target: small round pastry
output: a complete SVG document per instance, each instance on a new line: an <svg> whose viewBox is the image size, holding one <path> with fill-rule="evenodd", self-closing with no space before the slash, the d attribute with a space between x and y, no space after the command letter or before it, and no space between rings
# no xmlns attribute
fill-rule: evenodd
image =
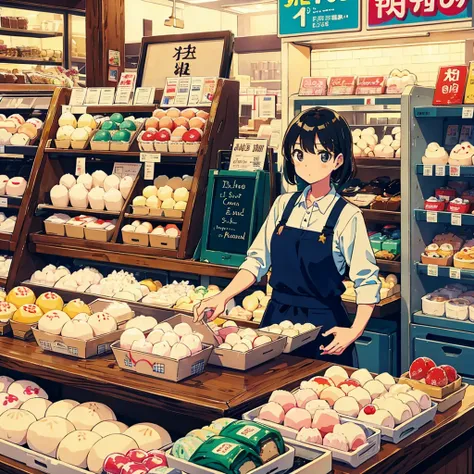
<svg viewBox="0 0 474 474"><path fill-rule="evenodd" d="M66 126L70 126L74 128L78 127L77 126L77 121L74 115L70 112L65 112L59 117L58 122L59 126L61 127Z"/></svg>
<svg viewBox="0 0 474 474"><path fill-rule="evenodd" d="M7 296L6 301L16 306L17 308L23 305L28 304L32 304L36 302L36 297L34 293L30 288L23 286L19 286L14 288L9 292Z"/></svg>
<svg viewBox="0 0 474 474"><path fill-rule="evenodd" d="M58 444L57 457L58 460L83 469L87 469L87 458L92 448L102 437L97 432L82 430L78 430L70 433Z"/></svg>
<svg viewBox="0 0 474 474"><path fill-rule="evenodd" d="M94 187L96 188L91 189L88 194L88 201L91 208L91 209L96 210L104 210L105 204L104 195L105 197L105 192L103 188L99 187Z"/></svg>
<svg viewBox="0 0 474 474"><path fill-rule="evenodd" d="M195 117L189 120L189 127L191 128L195 128L203 130L206 124L206 120L200 117Z"/></svg>
<svg viewBox="0 0 474 474"><path fill-rule="evenodd" d="M285 412L283 408L278 403L270 402L261 407L260 412L259 411L258 419L264 420L279 424L283 424L285 417Z"/></svg>
<svg viewBox="0 0 474 474"><path fill-rule="evenodd" d="M59 444L68 434L75 430L74 425L69 421L63 418L48 416L31 424L27 433L27 443L29 448L39 453L55 458Z"/></svg>
<svg viewBox="0 0 474 474"><path fill-rule="evenodd" d="M393 415L385 409L381 409L374 405L368 405L362 409L358 416L358 420L365 421L393 429L395 426L395 421Z"/></svg>
<svg viewBox="0 0 474 474"><path fill-rule="evenodd" d="M180 336L180 338L187 335L191 335L193 332L192 328L186 323L178 323L174 328L174 332Z"/></svg>
<svg viewBox="0 0 474 474"><path fill-rule="evenodd" d="M120 178L117 176L112 174L108 176L104 179L103 186L106 192L113 188L119 190L120 182Z"/></svg>
<svg viewBox="0 0 474 474"><path fill-rule="evenodd" d="M9 180L9 177L6 175L0 175L0 194L5 194L6 190L6 186Z"/></svg>
<svg viewBox="0 0 474 474"><path fill-rule="evenodd" d="M107 436L111 434L121 434L125 432L129 427L125 424L119 421L109 420L105 421L101 421L91 430L103 437Z"/></svg>
<svg viewBox="0 0 474 474"><path fill-rule="evenodd" d="M110 188L104 195L104 200L107 210L112 211L119 211L122 209L124 202L121 192L119 190L114 188Z"/></svg>
<svg viewBox="0 0 474 474"><path fill-rule="evenodd" d="M97 127L97 123L95 119L94 119L92 115L86 113L80 116L78 122L78 127L81 128L88 127L93 130Z"/></svg>
<svg viewBox="0 0 474 474"><path fill-rule="evenodd" d="M404 403L398 399L393 397L393 398L378 399L374 401L374 405L378 408L387 410L393 417L395 421L395 425L401 424L410 419L412 415L410 408Z"/></svg>
<svg viewBox="0 0 474 474"><path fill-rule="evenodd" d="M338 399L346 396L344 392L340 389L336 387L328 387L321 391L320 395L319 393L319 398L322 400L326 400L329 404L332 408Z"/></svg>
<svg viewBox="0 0 474 474"><path fill-rule="evenodd" d="M356 399L350 396L346 396L338 399L334 404L333 409L342 416L357 417L359 413L360 409L359 405Z"/></svg>
<svg viewBox="0 0 474 474"><path fill-rule="evenodd" d="M171 349L170 356L168 357L178 360L188 357L192 356L191 350L184 344L179 342L175 344L174 344Z"/></svg>
<svg viewBox="0 0 474 474"><path fill-rule="evenodd" d="M47 417L54 417L67 418L67 416L72 409L79 405L77 401L66 399L54 403L47 409L46 414Z"/></svg>
<svg viewBox="0 0 474 474"><path fill-rule="evenodd" d="M125 327L127 330L132 328L136 328L143 332L149 331L155 328L156 324L156 320L153 317L140 315L128 321Z"/></svg>
<svg viewBox="0 0 474 474"><path fill-rule="evenodd" d="M96 170L96 171L92 173L93 185L94 189L96 187L102 187L104 186L104 182L108 175L102 170Z"/></svg>
<svg viewBox="0 0 474 474"><path fill-rule="evenodd" d="M193 334L190 334L183 336L180 342L185 345L190 349L192 354L199 353L202 349L202 344L201 340L197 335Z"/></svg>
<svg viewBox="0 0 474 474"><path fill-rule="evenodd" d="M158 198L162 201L172 198L173 193L173 189L170 186L166 185L159 188L158 189L157 194Z"/></svg>
<svg viewBox="0 0 474 474"><path fill-rule="evenodd" d="M275 390L270 397L269 402L274 402L278 404L283 408L286 413L297 406L297 402L295 396L290 392L282 390Z"/></svg>
<svg viewBox="0 0 474 474"><path fill-rule="evenodd" d="M59 128L56 134L56 139L59 140L69 140L74 132L75 128L71 126L67 125L68 126L63 126Z"/></svg>
<svg viewBox="0 0 474 474"><path fill-rule="evenodd" d="M85 313L80 313L74 317L73 320L76 321L80 321L87 322L90 316L91 315L89 315Z"/></svg>
<svg viewBox="0 0 474 474"><path fill-rule="evenodd" d="M106 313L101 312L97 312L90 316L87 323L91 326L95 337L106 334L110 333L117 330L117 322L113 317Z"/></svg>
<svg viewBox="0 0 474 474"><path fill-rule="evenodd" d="M183 187L189 191L191 190L193 178L192 176L187 176L189 177L183 178Z"/></svg>
<svg viewBox="0 0 474 474"><path fill-rule="evenodd" d="M209 113L205 111L201 110L200 110L196 112L196 116L202 118L204 120L208 120L209 116Z"/></svg>
<svg viewBox="0 0 474 474"><path fill-rule="evenodd" d="M321 410L330 409L330 407L327 401L323 400L312 400L306 404L305 408L309 413L313 418L316 412L316 411Z"/></svg>
<svg viewBox="0 0 474 474"><path fill-rule="evenodd" d="M15 380L7 376L0 376L0 393L2 393L7 392L7 391L9 387L14 381Z"/></svg>
<svg viewBox="0 0 474 474"><path fill-rule="evenodd" d="M60 335L65 324L71 321L69 316L62 311L54 310L48 312L42 316L38 323L38 330L51 334Z"/></svg>
<svg viewBox="0 0 474 474"><path fill-rule="evenodd" d="M180 187L174 191L173 198L176 202L182 202L180 201L187 202L189 198L189 192L186 188L182 187Z"/></svg>
<svg viewBox="0 0 474 474"><path fill-rule="evenodd" d="M340 424L340 419L339 415L335 410L331 409L323 409L321 410L317 410L314 415L311 426L313 428L317 428L321 433L324 438L328 433L332 433L335 426Z"/></svg>
<svg viewBox="0 0 474 474"><path fill-rule="evenodd" d="M26 304L19 307L17 311L13 314L12 320L22 323L28 324L32 324L36 323L40 320L43 315L43 313L37 305L33 304Z"/></svg>
<svg viewBox="0 0 474 474"><path fill-rule="evenodd" d="M27 181L22 177L12 177L8 182L6 186L6 194L10 196L23 196L24 193L26 189Z"/></svg>
<svg viewBox="0 0 474 474"><path fill-rule="evenodd" d="M181 113L178 108L172 107L167 110L166 115L174 119L180 117Z"/></svg>
<svg viewBox="0 0 474 474"><path fill-rule="evenodd" d="M363 429L358 425L351 422L347 422L340 425L336 425L334 428L334 433L342 435L348 440L349 451L354 451L367 443L367 438L365 433Z"/></svg>
<svg viewBox="0 0 474 474"><path fill-rule="evenodd" d="M162 209L174 209L176 203L173 198L167 198L169 199L165 199L162 203Z"/></svg>
<svg viewBox="0 0 474 474"><path fill-rule="evenodd" d="M303 428L297 433L296 440L306 443L322 445L323 441L322 435L317 428Z"/></svg>
<svg viewBox="0 0 474 474"><path fill-rule="evenodd" d="M107 405L97 402L85 402L74 408L68 413L67 418L77 429L84 430L90 430L100 422L109 420L116 421L116 417L113 411Z"/></svg>
<svg viewBox="0 0 474 474"><path fill-rule="evenodd" d="M0 304L0 321L7 321L11 319L14 315L17 310L17 308L12 304L5 301L1 301ZM0 392L6 391L2 389L1 376L0 379Z"/></svg>
<svg viewBox="0 0 474 474"><path fill-rule="evenodd" d="M152 343L146 340L137 340L132 343L131 350L136 351L148 353L152 353L153 345Z"/></svg>
<svg viewBox="0 0 474 474"><path fill-rule="evenodd" d="M122 114L120 113L115 113L110 116L110 120L118 124L122 123L124 120L124 118Z"/></svg>
<svg viewBox="0 0 474 474"><path fill-rule="evenodd" d="M169 357L171 352L171 346L168 341L164 341L163 340L159 342L154 344L152 351L153 354L163 357Z"/></svg>
<svg viewBox="0 0 474 474"><path fill-rule="evenodd" d="M409 395L415 399L420 406L422 410L425 410L431 407L431 399L429 395L420 390L415 389L408 392Z"/></svg>
<svg viewBox="0 0 474 474"><path fill-rule="evenodd" d="M9 386L8 390L8 394L15 396L21 402L25 402L32 398L36 398L37 397L47 399L49 398L47 393L36 383L28 380L20 380L14 382Z"/></svg>
<svg viewBox="0 0 474 474"><path fill-rule="evenodd" d="M125 176L120 180L119 189L124 199L127 199L133 185L133 178L130 176Z"/></svg>
<svg viewBox="0 0 474 474"><path fill-rule="evenodd" d="M399 400L408 406L412 414L412 416L415 416L421 413L421 408L417 401L416 401L414 397L411 396L409 392L407 393L399 393L395 395L395 398Z"/></svg>
<svg viewBox="0 0 474 474"><path fill-rule="evenodd" d="M392 375L391 375L387 372L383 372L385 373L380 374L375 377L375 380L379 381L385 386L386 390L389 390L391 386L395 385L395 381ZM390 275L386 278L386 282L388 279L391 275ZM394 275L392 275L392 276L396 276Z"/></svg>
<svg viewBox="0 0 474 474"><path fill-rule="evenodd" d="M389 392L391 395L395 395L399 393L407 393L411 391L412 389L409 385L405 384L394 384L389 388Z"/></svg>
<svg viewBox="0 0 474 474"><path fill-rule="evenodd" d="M133 449L138 449L138 446L134 439L124 434L111 434L101 439L93 445L87 457L87 467L89 471L99 474L102 473L103 466L105 461L108 456L114 453L126 453Z"/></svg>
<svg viewBox="0 0 474 474"><path fill-rule="evenodd" d="M142 331L136 328L125 329L120 338L120 349L130 350L132 345L136 341L145 340L145 336Z"/></svg>
<svg viewBox="0 0 474 474"><path fill-rule="evenodd" d="M362 387L366 384L365 383L373 379L372 375L370 373L367 369L363 368L355 371L351 376L351 378L356 380L360 383Z"/></svg>
<svg viewBox="0 0 474 474"><path fill-rule="evenodd" d="M87 208L88 202L88 192L83 184L75 184L69 191L69 197L72 207L82 208L83 209Z"/></svg>
<svg viewBox="0 0 474 474"><path fill-rule="evenodd" d="M20 408L23 402L19 400L19 398L15 395L8 393L0 393L0 415L8 410L13 409Z"/></svg>
<svg viewBox="0 0 474 474"><path fill-rule="evenodd" d="M71 174L66 174L61 177L59 184L64 186L68 189L71 189L76 183L76 178Z"/></svg>
<svg viewBox="0 0 474 474"><path fill-rule="evenodd" d="M62 298L56 293L52 292L47 292L42 294L37 298L36 303L44 313L54 310L60 310L64 307L64 303Z"/></svg>
<svg viewBox="0 0 474 474"><path fill-rule="evenodd" d="M133 206L140 207L146 206L147 199L143 196L137 196L133 199L132 204Z"/></svg>
<svg viewBox="0 0 474 474"><path fill-rule="evenodd" d="M80 299L74 299L65 305L63 311L72 319L79 314L84 313L90 316L92 313L90 307Z"/></svg>
<svg viewBox="0 0 474 474"><path fill-rule="evenodd" d="M78 339L85 341L92 339L94 337L94 333L92 328L87 321L81 320L77 320L77 317L72 320L71 321L68 316L69 321L63 326L61 333L62 336L71 338Z"/></svg>
<svg viewBox="0 0 474 474"><path fill-rule="evenodd" d="M148 452L149 451L155 449L159 449L172 442L171 438L167 430L156 424L150 423L139 423L126 430L124 434L134 439L140 448Z"/></svg>
<svg viewBox="0 0 474 474"><path fill-rule="evenodd" d="M22 446L26 443L28 428L37 421L36 417L31 412L24 409L9 409L0 415L0 439L7 441L7 442Z"/></svg>
<svg viewBox="0 0 474 474"><path fill-rule="evenodd" d="M302 408L306 408L306 406L310 401L319 399L318 395L311 389L298 389L300 390L296 391L294 395L297 403L297 407Z"/></svg>
<svg viewBox="0 0 474 474"><path fill-rule="evenodd" d="M146 199L146 204L145 202L146 207L153 209L159 209L161 206L161 202L158 198L158 197L153 195Z"/></svg>
<svg viewBox="0 0 474 474"><path fill-rule="evenodd" d="M387 391L384 385L380 381L376 380L369 380L363 387L364 389L368 391L371 396L372 400L374 400L387 392Z"/></svg>
<svg viewBox="0 0 474 474"><path fill-rule="evenodd" d="M360 387L360 386L359 382L353 379L347 379L339 384L338 387L339 388L347 395L352 391L358 387Z"/></svg>
<svg viewBox="0 0 474 474"><path fill-rule="evenodd" d="M169 332L173 332L173 328L172 327L169 323L165 321L157 324L154 329L161 329L164 333Z"/></svg>
<svg viewBox="0 0 474 474"><path fill-rule="evenodd" d="M365 389L361 387L358 387L351 391L350 392L350 396L356 399L359 404L359 407L362 408L372 402L372 399L370 393Z"/></svg>
<svg viewBox="0 0 474 474"><path fill-rule="evenodd" d="M60 184L61 185L56 185L51 189L50 194L51 201L54 206L61 207L67 207L69 204L69 195L68 190L65 186Z"/></svg>
<svg viewBox="0 0 474 474"><path fill-rule="evenodd" d="M86 128L78 128L74 130L74 131L71 135L71 140L74 141L79 141L84 142L88 140L89 136L88 129Z"/></svg>
<svg viewBox="0 0 474 474"><path fill-rule="evenodd" d="M183 182L182 178L178 177L174 177L170 179L169 180L166 184L167 185L173 189L175 191L183 186Z"/></svg>
<svg viewBox="0 0 474 474"><path fill-rule="evenodd" d="M185 211L187 206L187 202L183 201L180 201L175 203L174 208L176 210Z"/></svg>
<svg viewBox="0 0 474 474"><path fill-rule="evenodd" d="M189 108L187 109L186 109L181 112L181 116L187 118L188 120L196 116L196 114L195 109Z"/></svg>
<svg viewBox="0 0 474 474"><path fill-rule="evenodd" d="M87 173L80 175L77 179L77 184L81 184L89 191L91 190L93 183L93 179L91 175Z"/></svg>

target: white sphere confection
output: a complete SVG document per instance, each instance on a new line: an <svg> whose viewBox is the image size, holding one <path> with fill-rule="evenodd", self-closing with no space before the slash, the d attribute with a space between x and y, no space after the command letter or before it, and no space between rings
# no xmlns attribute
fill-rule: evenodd
<svg viewBox="0 0 474 474"><path fill-rule="evenodd" d="M285 416L285 412L281 406L277 403L274 402L270 402L265 405L261 407L258 417L258 419L268 421L279 424L283 424Z"/></svg>
<svg viewBox="0 0 474 474"><path fill-rule="evenodd" d="M131 189L133 185L133 178L130 176L126 176L121 179L119 186L119 189L121 193L123 198L126 199L130 193Z"/></svg>
<svg viewBox="0 0 474 474"><path fill-rule="evenodd" d="M425 410L431 407L431 399L429 395L420 390L415 389L408 392L408 394L414 398L420 406L422 410Z"/></svg>
<svg viewBox="0 0 474 474"><path fill-rule="evenodd" d="M61 334L63 337L67 337L81 340L86 341L94 338L94 333L92 327L88 324L87 320L79 319L77 318L84 315L78 315L72 320L66 323L62 329ZM90 317L84 314L88 319Z"/></svg>
<svg viewBox="0 0 474 474"><path fill-rule="evenodd" d="M10 409L19 408L22 404L23 402L15 395L14 395L4 392L5 393L0 393L0 414L4 413L5 412Z"/></svg>
<svg viewBox="0 0 474 474"><path fill-rule="evenodd" d="M153 345L152 343L146 340L137 340L132 343L131 350L148 353L152 353Z"/></svg>
<svg viewBox="0 0 474 474"><path fill-rule="evenodd" d="M279 324L279 325L282 330L287 329L292 329L294 325L291 321L287 320L283 321Z"/></svg>
<svg viewBox="0 0 474 474"><path fill-rule="evenodd" d="M187 206L187 202L183 201L180 201L175 203L174 208L176 210L185 211Z"/></svg>
<svg viewBox="0 0 474 474"><path fill-rule="evenodd" d="M62 127L67 125L72 127L75 128L77 127L77 120L74 115L70 112L65 112L59 117L58 122L59 126Z"/></svg>
<svg viewBox="0 0 474 474"><path fill-rule="evenodd" d="M113 175L113 174L106 177L103 183L103 186L106 192L110 190L110 189L114 189L119 190L120 183L120 179L117 175Z"/></svg>
<svg viewBox="0 0 474 474"><path fill-rule="evenodd" d="M154 327L155 331L156 329L160 329L164 332L172 332L173 330L172 326L167 322L163 322L158 324Z"/></svg>
<svg viewBox="0 0 474 474"><path fill-rule="evenodd" d="M25 402L32 398L38 397L48 399L48 395L39 385L34 382L26 380L19 380L12 383L8 389L8 393L17 397L20 402Z"/></svg>
<svg viewBox="0 0 474 474"><path fill-rule="evenodd" d="M225 339L225 342L231 345L232 347L240 343L242 338L237 334L235 333L230 333L232 334L228 334Z"/></svg>
<svg viewBox="0 0 474 474"><path fill-rule="evenodd" d="M297 404L298 408L306 408L306 405L310 402L316 400L320 399L319 398L315 391L311 389L298 389L294 394Z"/></svg>
<svg viewBox="0 0 474 474"><path fill-rule="evenodd" d="M201 340L197 335L193 334L189 334L183 336L180 342L185 345L190 349L192 354L194 354L201 351L202 349L202 344Z"/></svg>
<svg viewBox="0 0 474 474"><path fill-rule="evenodd" d="M87 458L91 449L102 438L97 432L82 430L78 430L70 433L60 442L57 452L57 458L58 460L83 469L87 469Z"/></svg>
<svg viewBox="0 0 474 474"><path fill-rule="evenodd" d="M328 387L324 389L319 393L320 400L326 400L332 408L334 404L338 399L346 396L344 392L340 389L336 387Z"/></svg>
<svg viewBox="0 0 474 474"><path fill-rule="evenodd" d="M90 174L86 173L81 175L77 178L77 184L83 184L84 187L89 191L91 190L93 182L92 176Z"/></svg>
<svg viewBox="0 0 474 474"><path fill-rule="evenodd" d="M327 434L333 431L334 426L340 424L340 418L337 412L331 409L324 409L320 410L317 410L312 420L311 427L316 428L320 431L323 437Z"/></svg>
<svg viewBox="0 0 474 474"><path fill-rule="evenodd" d="M119 190L114 188L110 188L104 195L104 200L107 210L112 211L119 211L122 209L124 201L122 195Z"/></svg>
<svg viewBox="0 0 474 474"><path fill-rule="evenodd" d="M385 373L380 374L375 377L375 380L380 381L385 387L388 391L390 387L396 383L392 375L391 375L387 372L383 372Z"/></svg>
<svg viewBox="0 0 474 474"><path fill-rule="evenodd" d="M342 424L334 426L334 433L342 435L347 439L349 447L349 451L354 451L367 443L367 438L365 433L363 429L358 425L351 422L347 422ZM357 413L355 416L357 417Z"/></svg>
<svg viewBox="0 0 474 474"><path fill-rule="evenodd" d="M75 184L69 191L69 197L72 207L83 208L87 208L88 202L88 192L86 188L85 188L83 184Z"/></svg>
<svg viewBox="0 0 474 474"><path fill-rule="evenodd" d="M129 428L124 434L134 439L141 450L148 451L155 449L159 449L172 442L171 438L167 430L156 424L150 423L139 423Z"/></svg>
<svg viewBox="0 0 474 474"><path fill-rule="evenodd" d="M57 207L67 207L69 204L69 193L67 188L63 185L54 185L50 192L50 196L52 204Z"/></svg>
<svg viewBox="0 0 474 474"><path fill-rule="evenodd" d="M71 321L70 317L62 311L49 311L41 317L38 323L38 329L44 332L57 335L61 334L61 331L65 324Z"/></svg>
<svg viewBox="0 0 474 474"><path fill-rule="evenodd" d="M351 378L356 380L361 384L359 385L363 386L369 381L373 379L372 375L370 373L367 369L363 368L355 371L351 376Z"/></svg>
<svg viewBox="0 0 474 474"><path fill-rule="evenodd" d="M180 341L180 338L176 333L172 332L167 332L163 335L161 343L162 342L166 342L172 347Z"/></svg>
<svg viewBox="0 0 474 474"><path fill-rule="evenodd" d="M390 146L392 143L394 139L392 135L386 135L382 138L381 143L382 144L386 146Z"/></svg>
<svg viewBox="0 0 474 474"><path fill-rule="evenodd" d="M85 113L80 116L77 123L78 127L88 127L91 129L95 129L97 126L96 120L94 119L92 115Z"/></svg>
<svg viewBox="0 0 474 474"><path fill-rule="evenodd" d="M161 341L159 342L154 344L152 351L153 354L164 357L169 357L171 351L171 347L169 343L166 341Z"/></svg>
<svg viewBox="0 0 474 474"><path fill-rule="evenodd" d="M96 210L104 210L105 206L105 202L104 197L105 197L105 193L104 189L99 187L94 187L96 188L91 189L88 194L88 201L91 208L91 209Z"/></svg>
<svg viewBox="0 0 474 474"><path fill-rule="evenodd" d="M394 140L391 145L392 148L396 151L400 149L401 148L401 144L399 140Z"/></svg>
<svg viewBox="0 0 474 474"><path fill-rule="evenodd" d="M415 416L421 413L421 408L417 401L416 402L415 398L410 395L410 392L406 393L399 393L395 395L395 398L406 404L410 409L412 416Z"/></svg>
<svg viewBox="0 0 474 474"><path fill-rule="evenodd" d="M122 349L129 350L134 342L138 340L145 340L145 336L142 331L136 328L125 329L120 338L120 348Z"/></svg>
<svg viewBox="0 0 474 474"><path fill-rule="evenodd" d="M288 337L296 337L299 335L299 331L294 329L284 329L281 334Z"/></svg>
<svg viewBox="0 0 474 474"><path fill-rule="evenodd" d="M341 383L349 378L349 376L347 372L344 368L337 366L332 366L325 371L324 376L330 378L334 383L337 386Z"/></svg>
<svg viewBox="0 0 474 474"><path fill-rule="evenodd" d="M353 153L354 157L361 157L363 153L363 150L356 145L353 145Z"/></svg>
<svg viewBox="0 0 474 474"><path fill-rule="evenodd" d="M161 187L160 187L157 192L157 195L161 201L166 201L164 200L168 199L172 198L173 194L173 190L170 186L166 185Z"/></svg>
<svg viewBox="0 0 474 474"><path fill-rule="evenodd" d="M381 144L379 144L375 146L374 151L375 157L380 157L382 154L385 147L385 145Z"/></svg>
<svg viewBox="0 0 474 474"><path fill-rule="evenodd" d="M368 391L372 399L373 400L374 400L387 392L387 391L383 383L377 380L370 380L364 384L363 388Z"/></svg>
<svg viewBox="0 0 474 474"><path fill-rule="evenodd" d="M170 354L170 358L172 358L178 360L191 356L191 351L187 346L183 344L178 342L172 346Z"/></svg>
<svg viewBox="0 0 474 474"><path fill-rule="evenodd" d="M14 381L15 380L7 376L0 376L0 393L7 392L9 387Z"/></svg>
<svg viewBox="0 0 474 474"><path fill-rule="evenodd" d="M310 323L306 323L302 325L302 329L301 332L303 333L315 330L316 328L316 326L314 324Z"/></svg>
<svg viewBox="0 0 474 474"><path fill-rule="evenodd" d="M72 409L80 405L78 402L73 400L66 399L54 403L48 408L46 412L46 416L50 417L54 417L67 418L67 416Z"/></svg>
<svg viewBox="0 0 474 474"><path fill-rule="evenodd" d="M384 409L381 409L373 405L369 407L363 408L360 412L358 416L358 420L365 421L393 429L395 426L395 421L391 413Z"/></svg>
<svg viewBox="0 0 474 474"><path fill-rule="evenodd" d="M223 343L218 346L219 350L220 349L232 350L232 346L230 344L226 343Z"/></svg>
<svg viewBox="0 0 474 474"><path fill-rule="evenodd" d="M323 446L332 448L344 452L349 452L349 446L347 438L343 434L331 432L326 435L323 440Z"/></svg>
<svg viewBox="0 0 474 474"><path fill-rule="evenodd" d="M173 198L168 198L164 200L163 199L162 206L161 204L162 209L174 209L174 207L176 203Z"/></svg>
<svg viewBox="0 0 474 474"><path fill-rule="evenodd" d="M393 384L389 389L389 393L393 395L400 393L407 393L411 391L412 389L409 385L405 384Z"/></svg>
<svg viewBox="0 0 474 474"><path fill-rule="evenodd" d="M97 424L91 431L99 434L102 438L111 434L119 434L123 433L128 429L127 425L119 421L107 420L108 421L103 421Z"/></svg>
<svg viewBox="0 0 474 474"><path fill-rule="evenodd" d="M388 398L386 399L379 399L374 401L374 405L381 409L387 410L393 417L396 425L401 424L408 420L412 417L411 411L407 405L398 399L394 398Z"/></svg>
<svg viewBox="0 0 474 474"><path fill-rule="evenodd" d="M158 195L158 191L157 187L153 185L149 185L144 188L142 193L145 198L148 198L152 196L156 196Z"/></svg>
<svg viewBox="0 0 474 474"><path fill-rule="evenodd" d="M238 345L242 345L242 344L246 346L248 350L252 350L253 348L253 344L251 340L247 339L242 339L240 343L238 344L236 344L236 346ZM237 350L239 349L235 349L235 346L234 345L234 349Z"/></svg>
<svg viewBox="0 0 474 474"><path fill-rule="evenodd" d="M93 183L93 187L102 187L104 186L104 182L108 175L102 170L96 170L96 171L92 173Z"/></svg>
<svg viewBox="0 0 474 474"><path fill-rule="evenodd" d="M356 144L356 146L362 150L364 150L369 146L364 136L363 140L362 137Z"/></svg>
<svg viewBox="0 0 474 474"><path fill-rule="evenodd" d="M328 402L324 400L311 400L306 404L305 408L313 418L316 412L316 411L321 410L330 409L330 406Z"/></svg>
<svg viewBox="0 0 474 474"><path fill-rule="evenodd" d="M92 328L96 337L102 335L110 333L117 330L117 322L113 317L106 313L102 312L98 312L90 316L88 320L88 323Z"/></svg>
<svg viewBox="0 0 474 474"><path fill-rule="evenodd" d="M76 183L76 178L71 174L64 174L60 179L59 184L60 184L64 186L68 189L71 189Z"/></svg>
<svg viewBox="0 0 474 474"><path fill-rule="evenodd" d="M65 126L60 127L57 132L56 137L59 140L66 140L70 139L75 130L75 128L69 125L65 125Z"/></svg>
<svg viewBox="0 0 474 474"><path fill-rule="evenodd" d="M149 232L148 227L144 225L140 225L136 227L135 230L136 233L144 234L148 234Z"/></svg>
<svg viewBox="0 0 474 474"><path fill-rule="evenodd" d="M272 342L272 339L268 336L259 336L254 340L253 344L255 348L263 345Z"/></svg>
<svg viewBox="0 0 474 474"><path fill-rule="evenodd" d="M126 453L133 449L138 449L138 445L133 438L124 434L111 434L101 439L94 444L87 457L87 468L94 473L98 474L102 473L102 470L105 459L111 454L116 453Z"/></svg>
<svg viewBox="0 0 474 474"><path fill-rule="evenodd" d="M189 192L186 188L182 187L177 189L174 192L173 197L176 202L182 202L180 201L187 202L189 198Z"/></svg>
<svg viewBox="0 0 474 474"><path fill-rule="evenodd" d="M78 128L74 130L74 131L71 135L71 140L76 141L85 141L89 138L89 133L88 129L84 128Z"/></svg>
<svg viewBox="0 0 474 474"><path fill-rule="evenodd" d="M154 185L158 188L159 188L166 185L169 180L169 177L165 175L159 175L154 181Z"/></svg>
<svg viewBox="0 0 474 474"><path fill-rule="evenodd" d="M144 332L149 331L156 327L156 321L153 317L149 316L137 316L127 322L126 327L127 330L131 328L136 328Z"/></svg>
<svg viewBox="0 0 474 474"><path fill-rule="evenodd" d="M346 396L338 399L334 404L333 409L337 412L342 416L357 417L360 409L359 405L356 399L350 396Z"/></svg>
<svg viewBox="0 0 474 474"><path fill-rule="evenodd" d="M361 133L362 136L367 135L375 135L375 129L373 127L369 127L362 130Z"/></svg>
<svg viewBox="0 0 474 474"><path fill-rule="evenodd" d="M181 337L192 334L194 332L193 331L189 324L185 323L178 323L174 328L174 332L179 336Z"/></svg>
<svg viewBox="0 0 474 474"><path fill-rule="evenodd" d="M5 194L6 190L6 186L9 180L9 177L6 175L0 175L0 194Z"/></svg>
<svg viewBox="0 0 474 474"><path fill-rule="evenodd" d="M0 415L0 439L4 440L11 443L22 446L26 443L28 429L37 419L31 412L23 409L10 409Z"/></svg>
<svg viewBox="0 0 474 474"><path fill-rule="evenodd" d="M27 181L22 177L12 177L8 182L6 186L6 190L5 191L7 195L14 196L18 197L23 195L26 189Z"/></svg>
<svg viewBox="0 0 474 474"><path fill-rule="evenodd" d="M68 434L75 430L75 426L69 421L63 418L48 416L31 424L27 433L27 444L30 449L39 453L55 458L59 444Z"/></svg>
<svg viewBox="0 0 474 474"><path fill-rule="evenodd" d="M356 399L358 403L360 408L362 408L371 403L372 399L370 393L365 389L361 387L357 387L349 392L350 396Z"/></svg>
<svg viewBox="0 0 474 474"><path fill-rule="evenodd" d="M243 343L243 340L242 342L235 344L232 348L232 350L243 353L247 352L251 350L247 344Z"/></svg>
<svg viewBox="0 0 474 474"><path fill-rule="evenodd" d="M90 430L101 421L111 420L116 421L116 417L113 411L107 405L97 402L85 402L74 408L68 413L67 418L77 429Z"/></svg>

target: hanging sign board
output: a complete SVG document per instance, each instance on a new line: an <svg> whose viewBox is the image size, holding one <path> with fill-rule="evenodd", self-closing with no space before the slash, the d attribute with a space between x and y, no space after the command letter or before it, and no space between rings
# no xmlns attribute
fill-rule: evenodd
<svg viewBox="0 0 474 474"><path fill-rule="evenodd" d="M303 77L300 86L299 95L308 96L325 96L327 93L327 78Z"/></svg>
<svg viewBox="0 0 474 474"><path fill-rule="evenodd" d="M184 78L213 76L218 77L229 77L230 67L233 45L233 36L230 31L202 33L145 37L143 38L139 64L137 84L142 87L153 87L164 90L167 78Z"/></svg>
<svg viewBox="0 0 474 474"><path fill-rule="evenodd" d="M462 65L460 66L452 66L440 67L433 99L433 105L458 105L463 103L464 94L467 82L468 68L467 66Z"/></svg>
<svg viewBox="0 0 474 474"><path fill-rule="evenodd" d="M438 23L467 20L472 17L472 0L367 0L368 8L368 29L406 26L410 26L427 23Z"/></svg>
<svg viewBox="0 0 474 474"><path fill-rule="evenodd" d="M265 163L267 148L267 140L239 138L241 139L234 139L229 170L252 171L263 170Z"/></svg>
<svg viewBox="0 0 474 474"><path fill-rule="evenodd" d="M361 4L360 0L319 0L312 2L309 0L278 0L278 35L281 37L287 36L308 35L323 33L331 33L343 31L359 31L361 28L360 14L361 10Z"/></svg>

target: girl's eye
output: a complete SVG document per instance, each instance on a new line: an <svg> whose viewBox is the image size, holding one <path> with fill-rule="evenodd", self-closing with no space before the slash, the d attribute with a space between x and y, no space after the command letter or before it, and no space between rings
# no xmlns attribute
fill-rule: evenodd
<svg viewBox="0 0 474 474"><path fill-rule="evenodd" d="M325 151L321 152L320 151L319 156L320 158L323 163L327 163L331 158L331 154L329 152Z"/></svg>
<svg viewBox="0 0 474 474"><path fill-rule="evenodd" d="M294 150L292 154L293 160L303 161L304 157L304 155L302 151L300 150Z"/></svg>

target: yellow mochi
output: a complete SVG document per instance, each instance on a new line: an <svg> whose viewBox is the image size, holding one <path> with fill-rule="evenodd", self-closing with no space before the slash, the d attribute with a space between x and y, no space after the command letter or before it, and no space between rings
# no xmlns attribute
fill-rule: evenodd
<svg viewBox="0 0 474 474"><path fill-rule="evenodd" d="M76 316L81 313L84 313L90 316L92 312L89 306L81 300L79 299L75 299L66 304L64 307L63 311L72 319Z"/></svg>
<svg viewBox="0 0 474 474"><path fill-rule="evenodd" d="M36 305L40 307L41 310L45 313L56 310L61 311L64 305L63 299L56 293L52 292L47 292L42 294L38 297L36 301Z"/></svg>
<svg viewBox="0 0 474 474"><path fill-rule="evenodd" d="M19 286L12 289L8 294L6 301L15 305L17 308L23 305L31 304L35 303L36 299L34 292L30 289L23 286Z"/></svg>
<svg viewBox="0 0 474 474"><path fill-rule="evenodd" d="M25 304L18 308L18 310L14 313L13 318L14 321L22 323L31 324L37 323L41 318L43 316L43 312L41 310L37 305L33 304Z"/></svg>

